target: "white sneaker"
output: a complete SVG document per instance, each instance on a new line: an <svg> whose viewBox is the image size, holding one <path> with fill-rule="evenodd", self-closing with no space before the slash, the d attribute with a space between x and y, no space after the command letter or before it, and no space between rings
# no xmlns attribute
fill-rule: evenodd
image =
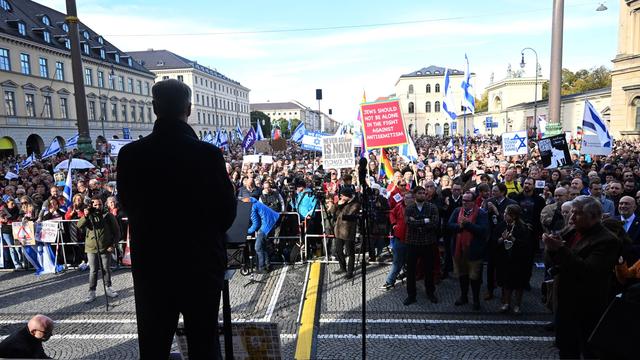
<svg viewBox="0 0 640 360"><path fill-rule="evenodd" d="M78 268L80 271L84 271L88 269L88 264L87 264L83 261L79 264Z"/></svg>
<svg viewBox="0 0 640 360"><path fill-rule="evenodd" d="M93 302L96 298L96 292L90 290L86 299L85 298L85 303L89 303Z"/></svg>
<svg viewBox="0 0 640 360"><path fill-rule="evenodd" d="M113 287L107 287L106 290L106 295L109 297L113 298L118 296L118 293L111 288Z"/></svg>

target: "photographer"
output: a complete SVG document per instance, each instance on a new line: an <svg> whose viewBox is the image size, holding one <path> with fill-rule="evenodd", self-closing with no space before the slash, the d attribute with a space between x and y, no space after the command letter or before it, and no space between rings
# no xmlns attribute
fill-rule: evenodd
<svg viewBox="0 0 640 360"><path fill-rule="evenodd" d="M112 288L110 262L111 258L110 254L113 250L113 246L117 243L120 233L115 217L107 211L104 211L102 201L99 196L95 196L91 201L91 207L84 209L84 217L80 218L77 224L78 229L87 229L85 244L85 251L87 255L90 270L89 283L89 292L85 302L89 303L95 300L96 296L97 276L98 267L102 264L101 268L106 286L106 295L110 297L115 297L119 295Z"/></svg>
<svg viewBox="0 0 640 360"><path fill-rule="evenodd" d="M331 204L327 211L334 214L335 222L334 232L335 234L335 250L336 256L341 268L333 273L340 274L347 272L345 278L349 279L353 277L355 258L355 243L357 220L356 216L360 210L360 205L356 199L355 192L349 187L341 189L337 205ZM348 263L345 260L345 246Z"/></svg>

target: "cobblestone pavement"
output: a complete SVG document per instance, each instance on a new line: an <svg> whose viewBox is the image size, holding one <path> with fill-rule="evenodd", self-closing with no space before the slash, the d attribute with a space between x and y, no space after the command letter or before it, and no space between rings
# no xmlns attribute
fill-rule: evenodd
<svg viewBox="0 0 640 360"><path fill-rule="evenodd" d="M423 287L418 286L418 302L408 307L401 305L407 291L401 283L389 292L379 290L390 267L375 264L368 267L367 282L368 338L367 347L369 358L375 359L400 358L556 358L558 353L552 346L552 334L544 331L541 325L551 318L539 303L537 287L525 294L522 316L497 314L499 300L483 303L483 311L475 314L470 307L453 307L458 288L456 279L446 279L437 287L440 304L432 305L425 299ZM111 308L106 312L102 287L98 286L98 299L90 304L83 304L87 289L88 273L74 270L58 275L45 275L38 277L28 272L0 272L0 339L22 326L33 314L44 313L53 318L57 323L54 337L45 343L45 349L50 356L61 359L137 359L137 340L132 281L129 270L119 270L114 273L113 283L120 296L110 302ZM297 320L306 273L307 265L278 267L273 273L255 277L262 282L248 284L249 278L236 274L230 282L230 294L233 319L248 321L273 321L280 326L282 354L285 359L293 358L296 344ZM317 358L326 359L358 358L360 354L361 278L358 271L353 281L347 281L332 274L337 264L323 265L316 339L313 352ZM539 284L539 274L532 284Z"/></svg>

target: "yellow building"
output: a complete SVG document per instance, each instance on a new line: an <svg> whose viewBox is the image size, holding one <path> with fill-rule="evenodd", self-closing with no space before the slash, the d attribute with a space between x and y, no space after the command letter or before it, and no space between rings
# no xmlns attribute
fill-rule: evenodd
<svg viewBox="0 0 640 360"><path fill-rule="evenodd" d="M618 53L613 61L614 68L612 72L611 117L611 129L614 136L618 135L640 137L640 0L620 0L620 9L618 43Z"/></svg>
<svg viewBox="0 0 640 360"><path fill-rule="evenodd" d="M64 14L29 0L0 0L0 92L2 99L0 106L0 155L41 153L55 137L63 146L65 140L77 134L77 126L70 52L69 28L65 21ZM152 129L154 119L151 102L150 90L155 78L153 74L83 23L79 23L80 41L83 65L83 72L91 136L99 143L115 137L122 137L126 127L133 138L148 134Z"/></svg>

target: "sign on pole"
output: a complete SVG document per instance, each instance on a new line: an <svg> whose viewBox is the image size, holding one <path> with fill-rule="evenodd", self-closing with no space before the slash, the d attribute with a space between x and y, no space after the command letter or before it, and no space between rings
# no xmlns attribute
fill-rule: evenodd
<svg viewBox="0 0 640 360"><path fill-rule="evenodd" d="M554 136L542 139L538 141L538 146L543 164L544 168L548 169L552 169L564 166L568 166L572 165L572 162L565 134L560 134Z"/></svg>
<svg viewBox="0 0 640 360"><path fill-rule="evenodd" d="M322 140L323 134L319 132L307 131L303 137L301 146L303 150L314 151L322 151Z"/></svg>
<svg viewBox="0 0 640 360"><path fill-rule="evenodd" d="M399 100L386 101L362 104L361 109L364 132L365 147L368 149L398 146L407 143L407 137L404 128Z"/></svg>
<svg viewBox="0 0 640 360"><path fill-rule="evenodd" d="M335 169L344 168L353 168L355 164L354 161L354 156L352 140L345 136L334 136L330 137L326 137L322 138L323 166L325 170L333 168Z"/></svg>
<svg viewBox="0 0 640 360"><path fill-rule="evenodd" d="M515 132L509 132L503 133L502 138L503 154L506 156L519 155L523 155L527 154L527 147L526 143L527 139L527 135L526 131L519 131Z"/></svg>

